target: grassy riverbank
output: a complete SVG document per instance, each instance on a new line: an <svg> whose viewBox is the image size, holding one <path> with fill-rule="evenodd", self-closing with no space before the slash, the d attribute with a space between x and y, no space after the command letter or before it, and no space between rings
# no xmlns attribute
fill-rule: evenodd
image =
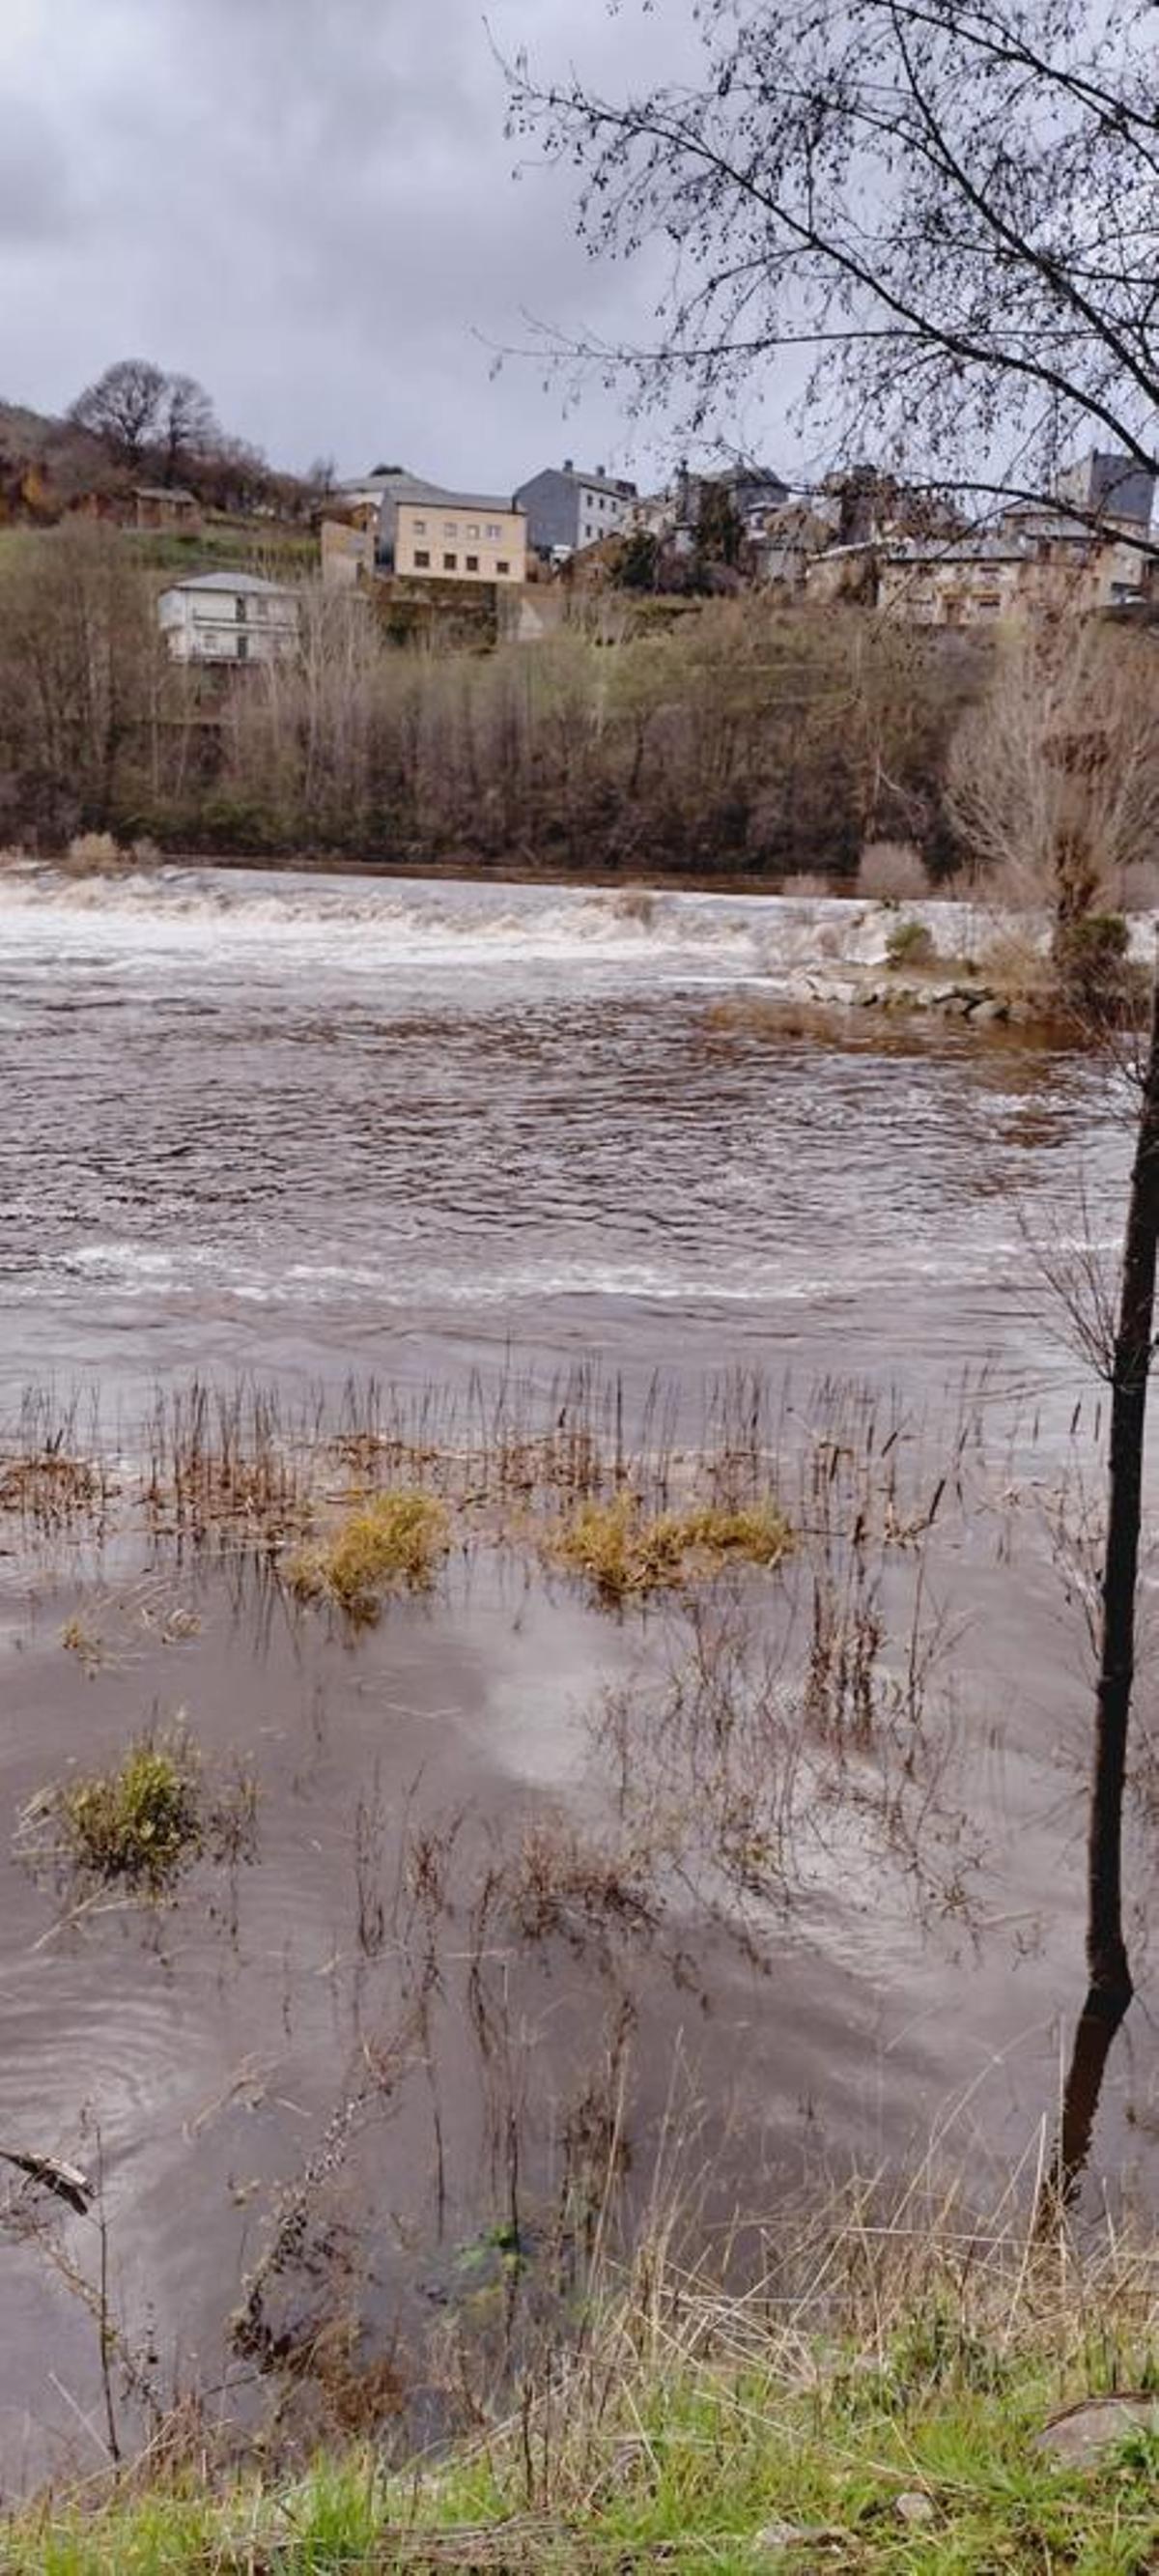
<svg viewBox="0 0 1159 2576"><path fill-rule="evenodd" d="M567 2359L554 2358L524 2389L509 2418L445 2461L391 2473L371 2443L280 2478L245 2470L215 2481L189 2432L176 2465L139 2468L121 2487L40 2504L0 2533L0 2563L13 2576L286 2576L407 2567L740 2571L775 2566L937 2576L1069 2568L1082 2576L1120 2576L1155 2565L1159 2544L1159 2429L1104 2407L1097 2417L1098 2456L1063 2462L1038 2438L1060 2411L1097 2393L1145 2388L1155 2379L1154 2255L1117 2243L1094 2261L943 2208L934 2226L906 2211L882 2225L863 2204L836 2233L823 2227L743 2297L712 2293L653 2240Z"/></svg>

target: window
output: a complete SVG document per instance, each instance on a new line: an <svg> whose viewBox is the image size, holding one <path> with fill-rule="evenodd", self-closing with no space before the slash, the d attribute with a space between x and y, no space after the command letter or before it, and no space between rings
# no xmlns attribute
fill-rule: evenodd
<svg viewBox="0 0 1159 2576"><path fill-rule="evenodd" d="M246 623L247 607L245 596L237 595L235 599L234 607L235 621L240 624Z"/></svg>
<svg viewBox="0 0 1159 2576"><path fill-rule="evenodd" d="M479 554L467 553L465 560L465 568L467 572L478 573L480 566Z"/></svg>
<svg viewBox="0 0 1159 2576"><path fill-rule="evenodd" d="M458 523L454 521L445 521L444 526L444 538L450 540L456 539L458 534Z"/></svg>
<svg viewBox="0 0 1159 2576"><path fill-rule="evenodd" d="M508 560L497 560L496 565L496 573L497 577L508 577L510 573L510 564Z"/></svg>
<svg viewBox="0 0 1159 2576"><path fill-rule="evenodd" d="M420 519L416 518L413 523L413 533L415 537L425 537L427 533L427 525L425 519Z"/></svg>
<svg viewBox="0 0 1159 2576"><path fill-rule="evenodd" d="M458 559L456 552L444 552L443 559L443 569L447 572L457 571Z"/></svg>
<svg viewBox="0 0 1159 2576"><path fill-rule="evenodd" d="M480 534L480 527L478 523L468 523L466 530L466 536L469 541L473 540L478 541Z"/></svg>
<svg viewBox="0 0 1159 2576"><path fill-rule="evenodd" d="M430 550L415 548L414 561L416 569L430 569Z"/></svg>
<svg viewBox="0 0 1159 2576"><path fill-rule="evenodd" d="M237 637L236 658L240 663L248 660L249 650L249 640L248 635L243 633Z"/></svg>
<svg viewBox="0 0 1159 2576"><path fill-rule="evenodd" d="M487 523L486 530L487 540L492 543L502 542L503 529L499 523Z"/></svg>

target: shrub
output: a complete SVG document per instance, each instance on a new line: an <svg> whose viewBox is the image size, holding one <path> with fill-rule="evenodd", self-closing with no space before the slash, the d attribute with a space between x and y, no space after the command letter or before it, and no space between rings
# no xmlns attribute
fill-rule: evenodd
<svg viewBox="0 0 1159 2576"><path fill-rule="evenodd" d="M612 1500L587 1502L559 1532L556 1551L562 1564L590 1581L603 1601L619 1602L677 1584L690 1575L710 1573L729 1559L768 1567L778 1564L793 1546L792 1531L780 1508L770 1499L745 1507L704 1505L680 1513L644 1514L636 1497L623 1492Z"/></svg>
<svg viewBox="0 0 1159 2576"><path fill-rule="evenodd" d="M428 1587L433 1580L435 1567L449 1545L446 1511L440 1502L419 1490L380 1495L352 1510L328 1540L295 1556L286 1570L291 1589L303 1600L332 1599L354 1620L371 1621L377 1616L382 1594L399 1582L414 1590Z"/></svg>
<svg viewBox="0 0 1159 2576"><path fill-rule="evenodd" d="M886 940L886 958L890 968L918 967L934 962L936 953L931 934L924 924L912 917L906 917L892 926Z"/></svg>
<svg viewBox="0 0 1159 2576"><path fill-rule="evenodd" d="M1121 913L1087 912L1056 926L1052 949L1059 998L1067 1009L1098 1020L1120 1016L1131 995L1132 980L1129 962L1129 928Z"/></svg>
<svg viewBox="0 0 1159 2576"><path fill-rule="evenodd" d="M909 843L883 841L867 844L862 851L858 869L857 888L859 895L869 899L896 901L920 901L929 891L927 873L920 852Z"/></svg>

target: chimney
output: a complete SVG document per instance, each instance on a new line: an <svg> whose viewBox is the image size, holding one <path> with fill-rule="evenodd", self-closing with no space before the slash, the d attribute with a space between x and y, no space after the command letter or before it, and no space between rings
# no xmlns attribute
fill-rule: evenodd
<svg viewBox="0 0 1159 2576"><path fill-rule="evenodd" d="M603 463L598 463L595 470L597 478L604 478L605 474L605 467Z"/></svg>
<svg viewBox="0 0 1159 2576"><path fill-rule="evenodd" d="M564 459L563 469L564 473L569 475L574 472L574 461L571 457Z"/></svg>

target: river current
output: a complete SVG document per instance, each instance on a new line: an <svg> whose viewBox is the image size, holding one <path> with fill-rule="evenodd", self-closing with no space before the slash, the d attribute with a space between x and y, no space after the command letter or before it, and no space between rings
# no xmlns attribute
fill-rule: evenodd
<svg viewBox="0 0 1159 2576"><path fill-rule="evenodd" d="M356 1368L406 1376L496 1360L507 1346L546 1362L594 1351L623 1368L710 1368L739 1359L933 1376L983 1360L1035 1377L1060 1365L1054 1318L1039 1316L1023 1235L1077 1232L1081 1184L1098 1209L1116 1186L1124 1154L1105 1075L1081 1060L954 1030L824 1044L747 1025L735 1002L801 986L819 953L879 957L889 918L880 907L663 893L652 896L174 868L112 882L27 870L0 879L0 1049L5 1107L0 1188L1 1367L8 1390L44 1377L130 1388L194 1366L323 1380ZM967 944L970 922L960 907L926 907L943 945Z"/></svg>

